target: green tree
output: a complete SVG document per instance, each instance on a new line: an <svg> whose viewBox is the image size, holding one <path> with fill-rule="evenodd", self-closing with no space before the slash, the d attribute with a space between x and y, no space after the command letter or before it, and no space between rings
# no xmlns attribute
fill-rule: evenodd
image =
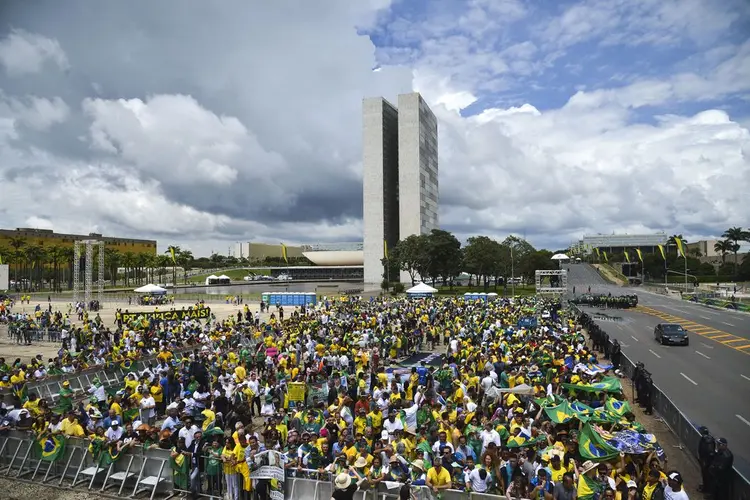
<svg viewBox="0 0 750 500"><path fill-rule="evenodd" d="M169 256L169 262L173 272L173 276L172 285L176 287L176 268L177 264L176 263L177 259L181 252L180 246L171 245L166 248L165 255Z"/></svg>
<svg viewBox="0 0 750 500"><path fill-rule="evenodd" d="M19 237L11 237L9 240L9 245L13 250L12 254L14 265L14 277L15 285L18 289L19 285L19 272L22 268L22 263L25 257L23 249L26 245L26 239Z"/></svg>
<svg viewBox="0 0 750 500"><path fill-rule="evenodd" d="M722 234L722 237L732 242L733 244L730 250L734 255L734 273L736 276L739 262L738 259L738 253L740 249L739 241L750 241L750 233L741 227L731 227Z"/></svg>
<svg viewBox="0 0 750 500"><path fill-rule="evenodd" d="M432 279L434 285L435 280L440 278L444 284L450 281L460 273L462 253L460 241L451 233L447 231L434 228L426 238L427 242L428 261L427 262L427 273Z"/></svg>
<svg viewBox="0 0 750 500"><path fill-rule="evenodd" d="M535 279L535 274L537 270L553 270L558 268L557 263L551 260L553 253L547 250L537 250L524 254L519 263L521 274L527 282L533 282Z"/></svg>
<svg viewBox="0 0 750 500"><path fill-rule="evenodd" d="M498 266L502 249L501 245L496 241L487 236L474 236L467 239L467 244L463 250L463 269L466 273L476 276L478 281L483 283L486 288L489 276L497 277Z"/></svg>
<svg viewBox="0 0 750 500"><path fill-rule="evenodd" d="M191 250L180 250L179 255L177 261L179 265L183 268L184 279L184 283L187 283L187 274L189 270L193 268L194 257Z"/></svg>
<svg viewBox="0 0 750 500"><path fill-rule="evenodd" d="M714 249L716 252L721 254L722 264L726 264L726 255L732 251L732 241L728 240L719 240L714 245Z"/></svg>
<svg viewBox="0 0 750 500"><path fill-rule="evenodd" d="M123 254L122 260L122 264L124 268L125 274L125 286L128 287L130 283L130 278L133 271L137 263L136 256L133 252L129 251Z"/></svg>
<svg viewBox="0 0 750 500"><path fill-rule="evenodd" d="M408 272L413 286L415 284L417 274L424 279L427 275L428 261L429 256L428 254L429 244L426 235L410 235L405 239L398 242L392 251L395 255L395 258L399 265L400 270Z"/></svg>

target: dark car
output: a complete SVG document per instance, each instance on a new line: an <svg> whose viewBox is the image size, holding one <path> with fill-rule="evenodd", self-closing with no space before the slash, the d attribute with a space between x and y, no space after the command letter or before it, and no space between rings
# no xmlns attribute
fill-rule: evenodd
<svg viewBox="0 0 750 500"><path fill-rule="evenodd" d="M689 340L688 333L680 324L666 323L659 323L654 330L654 336L657 341L664 345L689 345Z"/></svg>

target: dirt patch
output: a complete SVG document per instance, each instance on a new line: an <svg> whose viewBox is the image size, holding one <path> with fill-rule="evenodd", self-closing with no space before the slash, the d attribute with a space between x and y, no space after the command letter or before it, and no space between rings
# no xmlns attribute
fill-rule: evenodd
<svg viewBox="0 0 750 500"><path fill-rule="evenodd" d="M607 266L597 264L592 265L600 271L601 275L608 281L615 284L622 286L627 285L627 280L624 280L617 275L616 272Z"/></svg>
<svg viewBox="0 0 750 500"><path fill-rule="evenodd" d="M27 482L23 482L16 479L0 478L0 489L3 493L2 498L9 500L26 500L30 499L57 500L94 500L102 498L101 494L77 490L68 490L60 488Z"/></svg>

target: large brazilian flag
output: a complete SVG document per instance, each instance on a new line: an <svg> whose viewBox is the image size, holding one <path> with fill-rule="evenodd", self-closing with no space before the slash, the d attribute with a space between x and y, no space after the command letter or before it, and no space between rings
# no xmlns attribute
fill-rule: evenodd
<svg viewBox="0 0 750 500"><path fill-rule="evenodd" d="M43 433L35 439L35 447L41 460L49 462L57 461L64 453L66 441L65 437L62 435L55 435Z"/></svg>
<svg viewBox="0 0 750 500"><path fill-rule="evenodd" d="M619 450L611 445L600 435L596 431L590 424L585 424L579 436L579 452L584 460L590 460L599 462L610 460L619 456Z"/></svg>

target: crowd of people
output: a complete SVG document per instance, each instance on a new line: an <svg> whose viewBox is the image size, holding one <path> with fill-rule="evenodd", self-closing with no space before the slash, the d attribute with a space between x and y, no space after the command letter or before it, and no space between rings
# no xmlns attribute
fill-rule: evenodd
<svg viewBox="0 0 750 500"><path fill-rule="evenodd" d="M680 472L669 468L665 452L635 419L611 364L590 347L580 323L554 302L538 298L473 302L458 298L372 298L344 297L296 308L286 316L277 308L261 322L247 304L224 320L166 322L142 317L107 327L84 313L82 325L71 328L79 350L62 347L58 356L45 363L39 356L29 362L0 360L3 383L14 395L3 404L0 432L13 427L33 431L40 438L53 434L91 439L93 456L112 461L130 446L169 448L176 489L194 495L205 492L231 499L268 498L277 480L251 477L264 450L280 451L286 475L332 481L335 499L348 499L359 489L399 486L401 498L409 498L412 488L422 486L438 497L448 489L544 500L687 500ZM129 373L120 387L107 387L98 380L82 395L64 387L54 407L26 388L40 370L74 372L92 364L131 366L138 360L150 360L142 370ZM531 316L537 319L533 328L520 326ZM174 353L187 346L193 350L184 357ZM434 347L435 353L415 354Z"/></svg>

